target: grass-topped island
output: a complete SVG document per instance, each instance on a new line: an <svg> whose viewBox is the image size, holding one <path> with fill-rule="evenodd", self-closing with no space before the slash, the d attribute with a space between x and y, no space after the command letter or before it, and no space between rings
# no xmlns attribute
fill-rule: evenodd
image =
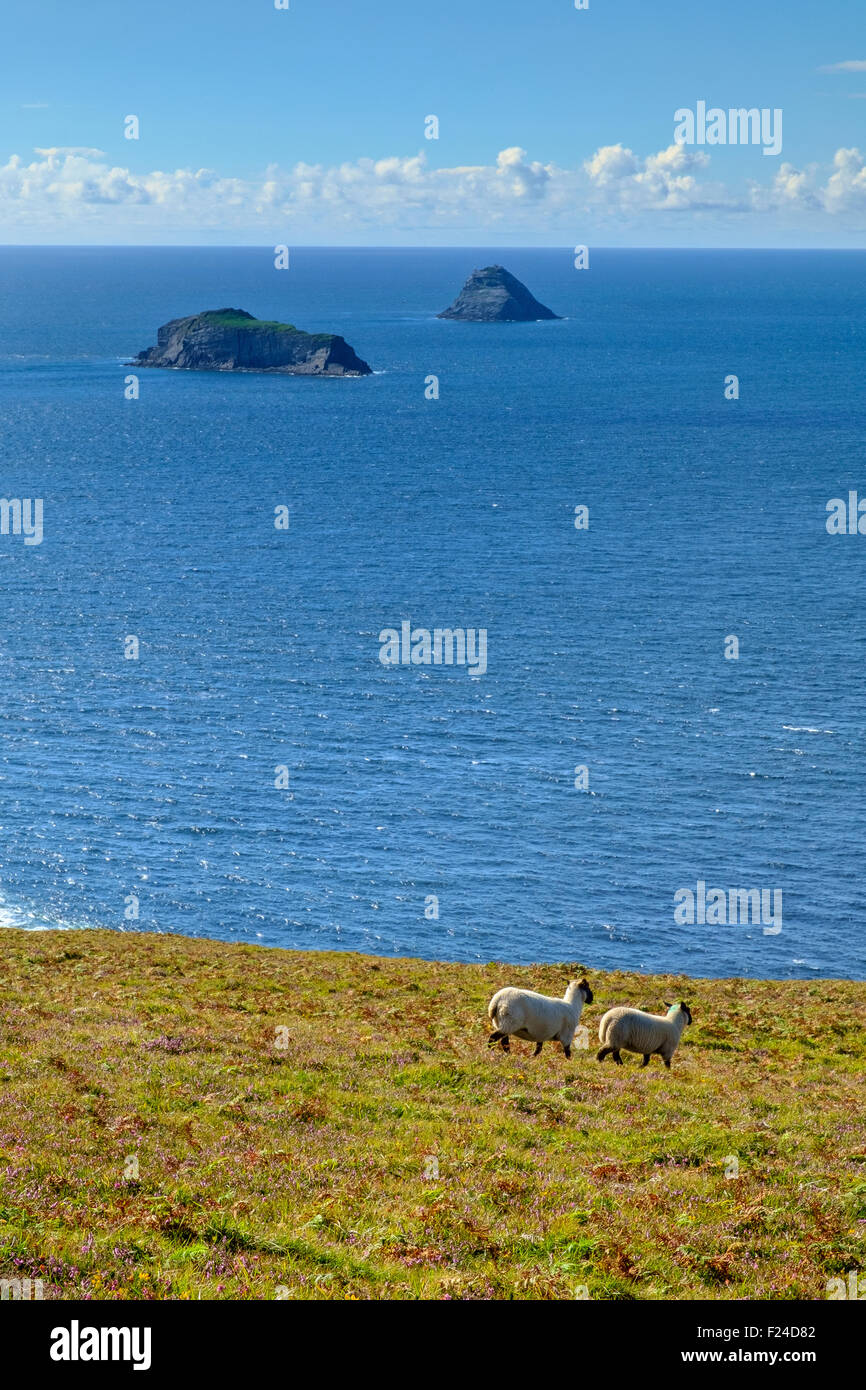
<svg viewBox="0 0 866 1390"><path fill-rule="evenodd" d="M143 350L129 365L137 367L154 367L195 370L252 371L299 375L334 376L361 376L371 374L371 369L339 335L323 333L310 334L290 324L261 320L241 309L224 308L169 321L158 329L156 346Z"/></svg>
<svg viewBox="0 0 866 1390"><path fill-rule="evenodd" d="M3 929L0 1025L0 1278L42 1279L45 1298L299 1299L824 1299L829 1280L864 1267L866 1148L863 1125L864 985L845 981L701 980L592 971L591 966L470 965L285 950L163 935ZM595 997L581 1017L590 1035L568 1061L554 1044L533 1061L531 1044L513 1041L511 1055L487 1048L487 1000L504 983L556 994L585 969ZM694 1016L668 1073L661 1064L601 1066L595 1061L597 1020L614 1004L656 1009L684 994Z"/></svg>

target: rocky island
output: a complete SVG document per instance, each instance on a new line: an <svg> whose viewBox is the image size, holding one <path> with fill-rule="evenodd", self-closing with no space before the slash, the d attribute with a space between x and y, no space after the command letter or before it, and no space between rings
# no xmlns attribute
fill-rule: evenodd
<svg viewBox="0 0 866 1390"><path fill-rule="evenodd" d="M451 306L437 316L441 319L482 322L530 321L559 319L558 315L535 299L527 288L500 264L473 271Z"/></svg>
<svg viewBox="0 0 866 1390"><path fill-rule="evenodd" d="M259 320L244 310L225 307L170 321L158 329L156 346L143 350L129 366L221 371L252 371L299 375L360 376L371 374L371 369L342 337L334 334L305 332L290 324Z"/></svg>

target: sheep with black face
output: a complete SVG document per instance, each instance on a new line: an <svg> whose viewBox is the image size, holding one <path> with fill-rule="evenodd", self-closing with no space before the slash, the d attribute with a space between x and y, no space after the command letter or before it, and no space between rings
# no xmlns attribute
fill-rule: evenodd
<svg viewBox="0 0 866 1390"><path fill-rule="evenodd" d="M646 1067L654 1053L660 1053L668 1070L684 1028L692 1023L692 1015L687 1004L682 1001L670 1006L665 1016L658 1016L627 1007L615 1007L604 1014L599 1023L599 1036L602 1046L597 1055L597 1061L602 1062L608 1054L612 1054L615 1063L622 1065L621 1050L643 1054L642 1066Z"/></svg>
<svg viewBox="0 0 866 1390"><path fill-rule="evenodd" d="M585 977L570 982L563 998L555 999L529 990L510 987L501 988L491 999L488 1006L488 1013L494 1027L487 1044L493 1047L498 1041L505 1052L509 1052L509 1040L512 1036L536 1042L534 1056L538 1056L545 1041L559 1040L567 1059L571 1057L571 1046L584 1005L593 1002L593 994Z"/></svg>

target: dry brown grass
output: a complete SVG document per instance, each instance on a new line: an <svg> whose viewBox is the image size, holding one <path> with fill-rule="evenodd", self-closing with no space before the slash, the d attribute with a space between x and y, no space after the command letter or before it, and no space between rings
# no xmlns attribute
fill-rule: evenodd
<svg viewBox="0 0 866 1390"><path fill-rule="evenodd" d="M686 996L695 1015L668 1074L656 1058L647 1070L595 1062L594 1047L567 1060L553 1044L534 1062L529 1044L514 1043L512 1056L486 1050L486 1000L509 981L558 994L580 966L472 966L332 953L301 953L183 938L97 931L34 933L6 930L0 1006L0 1277L40 1277L52 1297L562 1299L581 1291L604 1299L824 1298L828 1278L863 1266L866 1189L864 985L840 981L788 982L712 981L588 972L597 998L583 1015L593 1034L602 1011L618 1002L660 1008L664 999Z"/></svg>

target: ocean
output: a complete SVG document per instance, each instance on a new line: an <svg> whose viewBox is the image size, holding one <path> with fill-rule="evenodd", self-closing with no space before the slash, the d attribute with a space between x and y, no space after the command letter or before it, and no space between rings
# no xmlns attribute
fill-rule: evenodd
<svg viewBox="0 0 866 1390"><path fill-rule="evenodd" d="M827 501L866 491L866 252L592 251L589 270L575 270L572 250L292 250L289 270L275 270L273 249L0 248L0 411L5 499L43 499L43 540L0 534L0 922L8 926L160 931L279 946L470 961L581 961L586 967L776 978L864 977L864 535L827 533ZM126 364L170 318L226 306L344 336L376 374L351 381L142 370L138 399L125 399ZM480 325L437 321L473 267L502 261L562 322ZM487 667L381 664L380 632L411 627L485 630ZM676 907L714 892L753 908L747 921ZM779 914L754 921L762 889Z"/></svg>

